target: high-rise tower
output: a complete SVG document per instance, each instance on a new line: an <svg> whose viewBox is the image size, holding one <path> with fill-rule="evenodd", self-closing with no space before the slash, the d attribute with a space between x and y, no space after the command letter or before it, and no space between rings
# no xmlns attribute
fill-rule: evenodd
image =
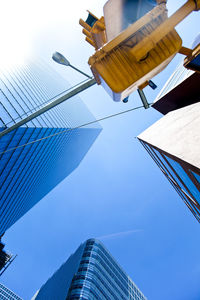
<svg viewBox="0 0 200 300"><path fill-rule="evenodd" d="M6 287L2 284L0 282L0 299L3 300L22 300L22 298L17 295L12 291Z"/></svg>
<svg viewBox="0 0 200 300"><path fill-rule="evenodd" d="M78 96L73 98L47 112L14 131L0 138L0 236L59 183L77 167L101 131L101 127L97 124L89 126L78 128L82 124L96 120ZM28 61L23 66L4 69L0 70L0 131L1 131L27 116L50 101L52 98L70 88L68 83L45 63L41 62L35 62Z"/></svg>
<svg viewBox="0 0 200 300"><path fill-rule="evenodd" d="M165 115L158 121L142 133L138 137L144 147L186 204L197 220L200 222L200 157L199 153L200 145L200 84L200 73L185 69L182 62L169 79L154 102L153 107ZM200 41L200 34L196 39L193 45L195 47Z"/></svg>
<svg viewBox="0 0 200 300"><path fill-rule="evenodd" d="M111 255L101 242L95 239L90 239L80 245L80 247L69 258L39 290L32 299L39 300L47 299L50 300L61 300L65 299L69 300L76 299L83 299L87 300L98 299L105 300L105 299L125 300L129 299L134 300L146 300L146 298L130 278Z"/></svg>

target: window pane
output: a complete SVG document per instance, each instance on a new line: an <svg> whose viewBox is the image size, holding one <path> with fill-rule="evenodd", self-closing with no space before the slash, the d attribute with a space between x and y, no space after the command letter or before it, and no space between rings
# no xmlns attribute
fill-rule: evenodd
<svg viewBox="0 0 200 300"><path fill-rule="evenodd" d="M194 184L185 171L179 163L172 159L166 156L165 156L166 158L174 169L179 176L187 187L188 189L196 200L200 203L200 193Z"/></svg>

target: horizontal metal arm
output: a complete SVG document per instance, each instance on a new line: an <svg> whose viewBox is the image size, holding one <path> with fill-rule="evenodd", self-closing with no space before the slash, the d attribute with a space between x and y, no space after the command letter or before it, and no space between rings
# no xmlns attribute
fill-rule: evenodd
<svg viewBox="0 0 200 300"><path fill-rule="evenodd" d="M91 78L93 79L88 80L77 87L76 85L76 88L72 88L72 90L66 94L52 101L40 109L23 119L11 126L12 127L7 128L1 132L0 133L0 138L10 132L29 122L35 118L48 111L51 109L67 100L83 91L92 86L96 84L96 82L94 78Z"/></svg>

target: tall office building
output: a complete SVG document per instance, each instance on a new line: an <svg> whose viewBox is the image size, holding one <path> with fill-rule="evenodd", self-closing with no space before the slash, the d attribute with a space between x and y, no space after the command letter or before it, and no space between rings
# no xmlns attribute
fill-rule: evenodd
<svg viewBox="0 0 200 300"><path fill-rule="evenodd" d="M78 166L90 148L101 131L101 127L97 124L89 126L78 128L81 124L96 120L78 96L73 98L47 112L14 131L0 138L0 236L12 225L67 176ZM14 67L0 70L0 131L1 131L19 121L49 102L52 98L70 88L68 83L45 63L37 60L33 62L28 61L22 66Z"/></svg>
<svg viewBox="0 0 200 300"><path fill-rule="evenodd" d="M0 282L0 299L3 300L24 300L18 296L13 292L2 284Z"/></svg>
<svg viewBox="0 0 200 300"><path fill-rule="evenodd" d="M80 245L80 247L69 258L39 290L32 299L38 300L42 300L46 299L51 300L61 300L65 299L69 300L74 299L83 299L87 300L98 299L104 300L105 299L109 300L113 299L120 300L125 300L129 299L134 300L145 300L146 298L130 278L123 270L100 241L94 239L90 239Z"/></svg>
<svg viewBox="0 0 200 300"><path fill-rule="evenodd" d="M165 115L161 119L146 130L138 137L141 143L175 189L196 218L200 223L200 154L199 156L200 143L200 74L186 69L183 66L182 62L169 79L154 102L153 107Z"/></svg>

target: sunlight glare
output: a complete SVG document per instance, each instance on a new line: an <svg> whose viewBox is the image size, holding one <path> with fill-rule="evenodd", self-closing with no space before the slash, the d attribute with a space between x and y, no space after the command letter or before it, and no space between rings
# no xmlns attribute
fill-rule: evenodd
<svg viewBox="0 0 200 300"><path fill-rule="evenodd" d="M23 15L23 11L20 10L20 5L15 2L19 1L8 0L8 1L1 3L1 12L2 12L0 21L1 33L0 61L0 66L21 65L27 56L30 54L31 48L30 30L29 25L27 21L27 17ZM18 2L23 2L22 0Z"/></svg>

